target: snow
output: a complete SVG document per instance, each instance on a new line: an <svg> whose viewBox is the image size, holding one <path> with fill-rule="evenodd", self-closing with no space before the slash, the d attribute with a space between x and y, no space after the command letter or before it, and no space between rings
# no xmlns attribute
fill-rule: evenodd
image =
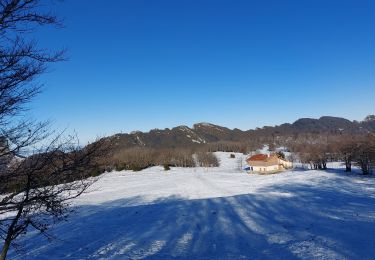
<svg viewBox="0 0 375 260"><path fill-rule="evenodd" d="M270 155L270 153L269 146L267 145L263 145L262 149L259 149L255 152L258 153L262 154L266 154Z"/></svg>
<svg viewBox="0 0 375 260"><path fill-rule="evenodd" d="M211 124L206 122L201 122L203 123L198 123L197 126L200 126L198 127L203 126L210 127L214 125Z"/></svg>
<svg viewBox="0 0 375 260"><path fill-rule="evenodd" d="M19 242L24 246L27 259L54 259L58 258L73 259L142 259L146 258L159 259L250 259L267 258L287 259L291 258L310 259L373 259L375 252L375 178L346 173L341 170L315 171L294 170L271 175L247 174L239 170L239 165L244 162L245 155L236 153L233 159L229 158L231 153L216 153L221 165L216 168L173 168L169 171L164 171L162 167L154 167L136 173L127 171L107 173L91 187L91 191L74 201L75 212L67 222L57 224L49 232L58 238L47 243L39 234L30 233ZM10 258L18 258L16 251L10 251Z"/></svg>
<svg viewBox="0 0 375 260"><path fill-rule="evenodd" d="M205 127L209 127L218 131L219 131L223 132L224 130L210 123L202 122L204 123L201 123L195 124L199 127L203 127L201 126Z"/></svg>
<svg viewBox="0 0 375 260"><path fill-rule="evenodd" d="M184 125L182 125L178 127L181 131L192 132L191 129L188 129L190 128Z"/></svg>
<svg viewBox="0 0 375 260"><path fill-rule="evenodd" d="M189 133L190 134L186 134L186 137L190 138L192 142L197 143L206 143L206 141L202 138L200 137L193 131L188 127L186 126L179 126L178 128L182 131ZM192 135L196 137L198 140L193 139Z"/></svg>
<svg viewBox="0 0 375 260"><path fill-rule="evenodd" d="M145 146L145 143L143 142L142 141L138 135L136 137L139 144Z"/></svg>

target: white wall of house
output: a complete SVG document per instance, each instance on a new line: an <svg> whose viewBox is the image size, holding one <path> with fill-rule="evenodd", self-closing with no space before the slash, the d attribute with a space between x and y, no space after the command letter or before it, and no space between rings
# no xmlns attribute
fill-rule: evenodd
<svg viewBox="0 0 375 260"><path fill-rule="evenodd" d="M277 158L275 161L273 158L273 165L267 166L251 166L252 163L250 161L249 164L251 171L263 173L261 172L271 172L283 170L283 168L286 169L292 168L293 166L292 162L291 162ZM257 163L253 163L256 164L260 164L258 161Z"/></svg>
<svg viewBox="0 0 375 260"><path fill-rule="evenodd" d="M252 166L253 170L253 171L260 172L264 172L275 171L279 169L278 166L279 165L274 165L270 166Z"/></svg>

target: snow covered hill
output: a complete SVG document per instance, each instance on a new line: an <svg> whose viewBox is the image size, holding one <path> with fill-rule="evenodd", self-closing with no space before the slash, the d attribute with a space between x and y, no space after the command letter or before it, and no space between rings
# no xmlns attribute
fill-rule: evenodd
<svg viewBox="0 0 375 260"><path fill-rule="evenodd" d="M153 167L140 172L114 172L105 174L100 180L91 187L91 192L75 200L76 213L66 222L57 225L50 231L57 239L47 242L39 235L31 233L22 239L27 259L84 259L88 258L99 259L240 259L296 259L373 259L375 252L375 178L361 176L354 174L349 175L340 170L318 171L291 171L273 175L250 175L238 170L244 159L241 154L236 154L236 158L230 160L229 153L217 153L222 165L217 168L174 168L166 172L160 167ZM12 251L9 258L18 258L17 252Z"/></svg>

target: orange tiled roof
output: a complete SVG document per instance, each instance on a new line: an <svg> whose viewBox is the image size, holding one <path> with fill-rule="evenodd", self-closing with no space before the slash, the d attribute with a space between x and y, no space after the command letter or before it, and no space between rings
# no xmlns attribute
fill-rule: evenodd
<svg viewBox="0 0 375 260"><path fill-rule="evenodd" d="M266 161L268 157L266 154L256 154L258 155L254 155L248 158L247 161Z"/></svg>

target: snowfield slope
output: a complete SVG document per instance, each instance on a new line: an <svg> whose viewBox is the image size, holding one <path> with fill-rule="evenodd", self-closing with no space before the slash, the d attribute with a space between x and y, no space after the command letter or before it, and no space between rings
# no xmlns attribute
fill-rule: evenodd
<svg viewBox="0 0 375 260"><path fill-rule="evenodd" d="M136 173L123 171L105 174L99 181L92 186L91 192L75 200L76 213L66 222L58 224L49 232L57 238L49 242L36 233L30 233L20 241L25 250L23 258L32 259L180 259L372 259L375 255L375 179L354 174L348 175L339 169L326 171L290 171L272 175L250 175L238 170L242 160L240 154L236 154L236 159L229 159L229 153L217 153L222 165L217 168L193 168L189 169L175 168L165 173L161 167L155 167ZM9 258L18 258L19 254L12 250Z"/></svg>

